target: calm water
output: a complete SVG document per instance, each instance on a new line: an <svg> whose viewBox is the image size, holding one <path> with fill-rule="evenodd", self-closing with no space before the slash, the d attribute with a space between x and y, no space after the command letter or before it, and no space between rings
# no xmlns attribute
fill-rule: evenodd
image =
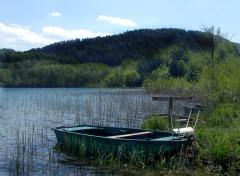
<svg viewBox="0 0 240 176"><path fill-rule="evenodd" d="M151 94L146 93L144 89L17 89L0 89L0 138L1 142L0 147L0 175L88 175L97 174L105 171L88 164L86 161L61 153L55 151L56 139L51 127L67 125L85 124L102 125L124 127L139 128L147 115L155 113L167 113L168 102L164 102L152 101ZM175 103L177 108L179 103Z"/></svg>

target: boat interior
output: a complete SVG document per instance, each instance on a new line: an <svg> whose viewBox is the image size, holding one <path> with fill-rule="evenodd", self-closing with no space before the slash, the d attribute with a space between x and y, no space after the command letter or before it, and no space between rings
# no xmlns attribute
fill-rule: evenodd
<svg viewBox="0 0 240 176"><path fill-rule="evenodd" d="M154 131L150 131L137 129L117 128L113 128L109 127L105 128L97 127L93 127L89 126L91 127L79 127L69 128L65 128L66 131L82 134L92 135L97 136L105 137L114 139L118 138L125 139L141 139L150 140L163 138L167 138L171 139L175 136L177 136L176 134L169 132L164 132L158 131L160 132Z"/></svg>

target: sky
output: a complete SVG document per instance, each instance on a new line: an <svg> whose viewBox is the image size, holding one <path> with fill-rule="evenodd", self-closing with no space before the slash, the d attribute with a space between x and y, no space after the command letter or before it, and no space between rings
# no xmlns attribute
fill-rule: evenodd
<svg viewBox="0 0 240 176"><path fill-rule="evenodd" d="M102 37L109 35L113 35L139 29L149 29L176 28L188 30L201 30L205 27L214 26L221 29L222 33L230 40L234 42L240 43L240 24L238 20L240 19L240 0L0 0L0 48L6 48L13 49L17 51L25 51L34 48L39 48L56 42L77 39L91 38L99 36Z"/></svg>

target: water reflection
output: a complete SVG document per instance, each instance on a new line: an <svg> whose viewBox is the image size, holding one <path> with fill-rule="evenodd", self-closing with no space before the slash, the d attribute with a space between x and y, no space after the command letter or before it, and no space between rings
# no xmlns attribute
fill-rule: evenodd
<svg viewBox="0 0 240 176"><path fill-rule="evenodd" d="M24 175L49 175L58 175L58 173L64 175L90 175L94 172L106 172L106 170L93 167L86 162L75 158L73 156L62 153L56 152L53 148L56 143L56 139L51 127L81 124L104 125L110 126L139 128L147 115L156 113L160 114L167 113L168 102L162 102L152 101L151 96L143 89L18 89L15 88L11 89L0 89L0 140L2 141L0 149L0 174L4 175L14 175L24 173ZM175 109L179 109L179 103L175 102Z"/></svg>

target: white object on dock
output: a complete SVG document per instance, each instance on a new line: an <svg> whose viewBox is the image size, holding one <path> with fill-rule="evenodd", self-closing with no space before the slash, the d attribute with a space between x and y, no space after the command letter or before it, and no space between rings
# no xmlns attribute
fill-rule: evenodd
<svg viewBox="0 0 240 176"><path fill-rule="evenodd" d="M194 135L194 129L191 127L187 127L183 128L176 128L172 130L177 133L186 135L187 136Z"/></svg>

